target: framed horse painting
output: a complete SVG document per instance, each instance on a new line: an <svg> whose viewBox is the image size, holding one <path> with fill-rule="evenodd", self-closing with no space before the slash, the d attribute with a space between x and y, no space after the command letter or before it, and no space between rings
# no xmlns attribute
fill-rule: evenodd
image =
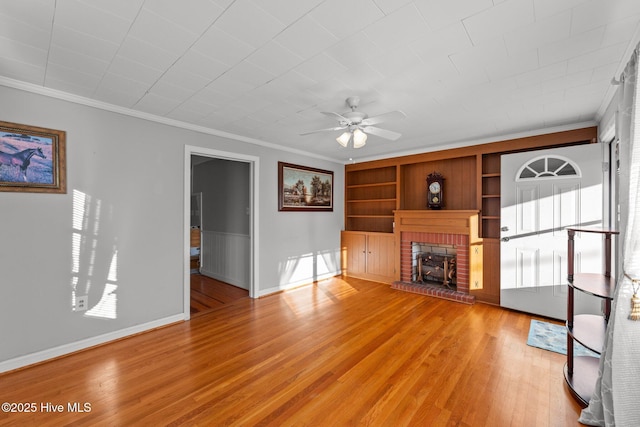
<svg viewBox="0 0 640 427"><path fill-rule="evenodd" d="M9 192L25 192L66 193L66 132L63 131L0 121L0 191Z"/></svg>

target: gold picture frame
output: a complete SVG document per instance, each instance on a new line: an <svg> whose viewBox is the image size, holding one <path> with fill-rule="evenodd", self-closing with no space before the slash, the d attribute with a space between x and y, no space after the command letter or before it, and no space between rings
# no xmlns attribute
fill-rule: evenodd
<svg viewBox="0 0 640 427"><path fill-rule="evenodd" d="M334 175L333 171L319 169L282 162L278 162L278 197L279 211L333 211L333 179Z"/></svg>
<svg viewBox="0 0 640 427"><path fill-rule="evenodd" d="M66 135L65 131L0 121L0 192L9 192L66 193Z"/></svg>

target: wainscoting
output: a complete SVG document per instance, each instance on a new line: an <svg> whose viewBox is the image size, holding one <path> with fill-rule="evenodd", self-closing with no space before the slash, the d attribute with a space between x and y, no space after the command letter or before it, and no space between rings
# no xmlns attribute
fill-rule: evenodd
<svg viewBox="0 0 640 427"><path fill-rule="evenodd" d="M248 290L250 285L250 262L251 258L250 245L250 236L241 234L225 233L210 231L202 231L201 273L206 275L241 288Z"/></svg>

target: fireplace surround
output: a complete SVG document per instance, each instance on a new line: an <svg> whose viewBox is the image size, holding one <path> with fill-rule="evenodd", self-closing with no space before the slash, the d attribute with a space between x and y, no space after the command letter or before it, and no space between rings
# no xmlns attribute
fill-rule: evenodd
<svg viewBox="0 0 640 427"><path fill-rule="evenodd" d="M400 249L396 254L397 258L396 265L400 266L398 279L392 284L392 288L410 292L433 296L470 304L475 303L475 297L470 294L470 289L482 289L482 243L478 235L478 211L462 210L398 210L394 212L396 247ZM413 270L415 263L412 242L421 242L436 246L441 245L455 248L456 258L456 285L455 289L444 286L415 281Z"/></svg>

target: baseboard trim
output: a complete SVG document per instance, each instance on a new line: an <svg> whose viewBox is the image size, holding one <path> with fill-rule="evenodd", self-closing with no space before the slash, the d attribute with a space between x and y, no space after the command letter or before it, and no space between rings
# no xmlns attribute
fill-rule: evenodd
<svg viewBox="0 0 640 427"><path fill-rule="evenodd" d="M243 283L235 278L225 276L216 272L202 268L199 273L206 276L243 289L249 290L249 283Z"/></svg>
<svg viewBox="0 0 640 427"><path fill-rule="evenodd" d="M10 371L22 368L66 355L130 336L174 323L177 323L185 320L184 314L180 314L168 317L97 336L44 350L15 358L0 362L0 373L4 373Z"/></svg>
<svg viewBox="0 0 640 427"><path fill-rule="evenodd" d="M258 298L263 297L281 292L288 290L313 284L317 282L342 275L340 271L336 272L332 272L321 275L314 279L310 279L287 283L286 285L282 285L262 290L259 291L257 296Z"/></svg>

